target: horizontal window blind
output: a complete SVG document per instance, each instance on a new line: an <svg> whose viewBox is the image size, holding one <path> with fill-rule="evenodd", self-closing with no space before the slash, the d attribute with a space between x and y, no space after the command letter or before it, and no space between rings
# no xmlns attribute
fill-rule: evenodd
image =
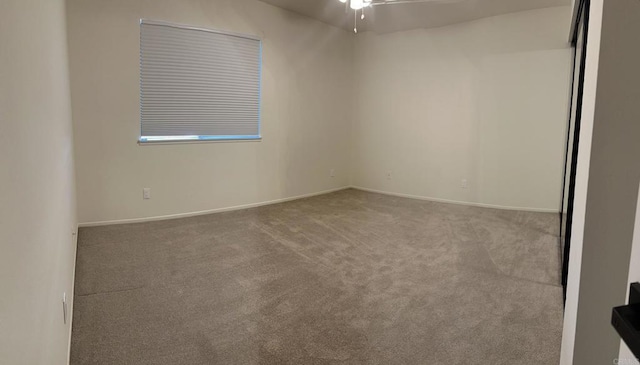
<svg viewBox="0 0 640 365"><path fill-rule="evenodd" d="M260 40L247 36L180 26L142 20L141 26L140 64L141 80L141 141L228 139L260 139L260 110L261 44Z"/></svg>

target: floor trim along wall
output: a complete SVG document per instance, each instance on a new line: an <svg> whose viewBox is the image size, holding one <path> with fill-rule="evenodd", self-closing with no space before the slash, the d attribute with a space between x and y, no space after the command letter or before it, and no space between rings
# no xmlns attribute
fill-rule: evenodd
<svg viewBox="0 0 640 365"><path fill-rule="evenodd" d="M68 343L67 360L67 364L70 364L71 358L71 343L73 328L73 310L75 294L75 280L77 264L78 242L78 233L79 225L76 225L75 231L72 234L74 247L73 266L71 286L71 291L67 297L68 305L68 318L69 334Z"/></svg>
<svg viewBox="0 0 640 365"><path fill-rule="evenodd" d="M140 218L80 223L77 227L90 227L121 224L141 223L146 222L170 219L182 218L245 209L274 204L286 202L311 197L326 194L351 188L358 190L392 196L453 204L507 210L512 210L532 212L553 213L558 213L558 209L551 209L524 207L503 206L471 202L458 201L407 194L377 190L356 186L346 186L338 188L312 193L290 197L254 203L201 211L159 216Z"/></svg>
<svg viewBox="0 0 640 365"><path fill-rule="evenodd" d="M461 205L507 210L512 210L532 212L551 213L559 213L558 209L533 208L531 207L520 207L504 206L462 201L451 200L422 196L400 193L384 191L355 186L350 187L354 189L363 191L388 195L393 196L429 201Z"/></svg>
<svg viewBox="0 0 640 365"><path fill-rule="evenodd" d="M263 206L291 201L306 198L330 193L343 190L349 189L351 186L344 186L338 188L312 193L290 197L260 202L221 208L192 212L167 215L150 217L116 220L80 223L78 227L90 227L110 225L121 224L140 223L154 221L189 217L209 214L223 212L239 210Z"/></svg>

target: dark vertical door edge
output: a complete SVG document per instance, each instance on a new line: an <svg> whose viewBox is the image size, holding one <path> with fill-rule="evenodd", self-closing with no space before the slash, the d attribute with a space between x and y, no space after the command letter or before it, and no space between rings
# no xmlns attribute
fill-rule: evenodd
<svg viewBox="0 0 640 365"><path fill-rule="evenodd" d="M582 57L581 55L579 70L573 70L579 72L578 85L578 95L576 101L576 113L573 145L571 149L572 158L570 170L567 210L567 218L565 230L565 240L564 247L562 269L563 301L566 302L567 283L568 275L569 257L571 238L571 230L573 218L573 213L575 193L576 174L578 159L578 150L581 125L582 106L584 87L584 75L587 52L590 0L583 0L580 4L578 19L576 23L576 27L582 26L583 32ZM574 45L577 41L579 32L576 31L573 41Z"/></svg>

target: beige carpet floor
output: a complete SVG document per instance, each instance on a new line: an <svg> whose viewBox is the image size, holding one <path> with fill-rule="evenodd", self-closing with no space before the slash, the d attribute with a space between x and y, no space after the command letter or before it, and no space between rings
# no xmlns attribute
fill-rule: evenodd
<svg viewBox="0 0 640 365"><path fill-rule="evenodd" d="M174 220L80 229L79 234L71 356L71 364L495 364L556 365L559 360L562 320L562 291L559 285L559 253L557 239L557 215L488 209L399 198L353 190L347 190L312 198L246 210Z"/></svg>

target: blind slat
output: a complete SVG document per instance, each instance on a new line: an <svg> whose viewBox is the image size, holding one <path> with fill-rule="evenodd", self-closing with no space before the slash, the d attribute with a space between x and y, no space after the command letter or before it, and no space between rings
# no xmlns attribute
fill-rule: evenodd
<svg viewBox="0 0 640 365"><path fill-rule="evenodd" d="M245 136L253 138L259 135L260 105L261 45L259 40L242 36L143 21L141 25L140 67L141 107L141 137L196 136Z"/></svg>

